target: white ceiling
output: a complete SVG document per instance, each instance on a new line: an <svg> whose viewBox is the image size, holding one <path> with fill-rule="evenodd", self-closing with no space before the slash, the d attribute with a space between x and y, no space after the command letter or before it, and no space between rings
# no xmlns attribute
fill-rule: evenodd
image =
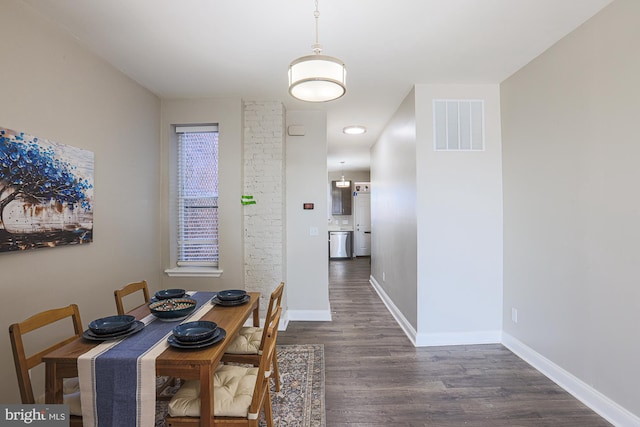
<svg viewBox="0 0 640 427"><path fill-rule="evenodd" d="M339 100L321 104L305 103L289 97L287 85L288 64L294 59L311 53L311 44L315 42L314 0L22 0L66 30L95 53L160 97L241 97L248 100L282 100L287 109L321 109L327 111L328 131L328 170L340 170L342 160L347 170L369 169L369 148L413 85L419 83L499 83L523 66L607 5L612 0L319 0L319 41L324 47L324 54L342 59L347 64L347 94ZM362 123L369 129L365 135L349 136L342 134L343 126Z"/></svg>

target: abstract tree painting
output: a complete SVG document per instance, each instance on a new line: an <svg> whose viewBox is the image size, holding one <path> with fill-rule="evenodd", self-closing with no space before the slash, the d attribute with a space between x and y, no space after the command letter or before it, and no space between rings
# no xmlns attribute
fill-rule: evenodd
<svg viewBox="0 0 640 427"><path fill-rule="evenodd" d="M94 157L92 152L42 139L23 133L0 127L0 252L15 251L44 247L88 243L92 241L93 233L93 212L92 208Z"/></svg>

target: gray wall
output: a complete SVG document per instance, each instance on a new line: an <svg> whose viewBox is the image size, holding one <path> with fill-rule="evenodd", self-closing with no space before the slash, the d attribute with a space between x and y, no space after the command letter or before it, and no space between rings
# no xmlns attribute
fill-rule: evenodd
<svg viewBox="0 0 640 427"><path fill-rule="evenodd" d="M25 132L42 138L92 151L95 155L94 241L87 245L61 247L0 254L0 289L11 291L0 312L2 351L0 355L0 403L20 402L8 333L9 324L21 321L39 311L75 303L79 304L83 325L98 317L116 313L113 291L129 282L146 279L152 288L160 289L160 280L159 163L160 100L89 52L70 37L55 28L22 1L4 0L0 4L0 55L4 58L0 73L0 126Z"/></svg>
<svg viewBox="0 0 640 427"><path fill-rule="evenodd" d="M638 137L640 56L638 52L640 4L637 0L618 0L502 84L504 197L504 332L640 417L638 386L640 379L640 341L638 337L640 290L638 284L640 199L638 195L640 145ZM511 308L518 309L518 323L511 321Z"/></svg>
<svg viewBox="0 0 640 427"><path fill-rule="evenodd" d="M288 320L330 320L331 316L329 303L328 280L327 221L326 217L327 207L326 191L327 163L326 113L321 111L287 111L286 116L287 125L303 125L306 131L304 136L286 136L286 270L288 313ZM303 203L314 203L314 210L303 210Z"/></svg>
<svg viewBox="0 0 640 427"><path fill-rule="evenodd" d="M416 199L417 195L416 166L416 135L415 94L413 89L402 103L371 150L371 247L371 275L406 319L413 329L417 330L417 234Z"/></svg>

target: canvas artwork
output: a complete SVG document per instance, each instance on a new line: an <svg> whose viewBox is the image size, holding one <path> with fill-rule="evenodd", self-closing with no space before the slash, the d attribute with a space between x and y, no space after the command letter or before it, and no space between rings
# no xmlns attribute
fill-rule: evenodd
<svg viewBox="0 0 640 427"><path fill-rule="evenodd" d="M0 127L0 252L18 251L36 248L88 243L92 241L93 233L93 210L92 206L93 192L94 154L89 151L39 138L20 132Z"/></svg>

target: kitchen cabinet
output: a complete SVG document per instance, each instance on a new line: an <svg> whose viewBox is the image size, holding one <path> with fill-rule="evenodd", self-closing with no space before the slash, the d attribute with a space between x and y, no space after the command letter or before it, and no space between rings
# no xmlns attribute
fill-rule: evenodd
<svg viewBox="0 0 640 427"><path fill-rule="evenodd" d="M332 199L332 215L352 215L352 186L349 180L349 187L337 187L337 181L332 181L331 197Z"/></svg>

